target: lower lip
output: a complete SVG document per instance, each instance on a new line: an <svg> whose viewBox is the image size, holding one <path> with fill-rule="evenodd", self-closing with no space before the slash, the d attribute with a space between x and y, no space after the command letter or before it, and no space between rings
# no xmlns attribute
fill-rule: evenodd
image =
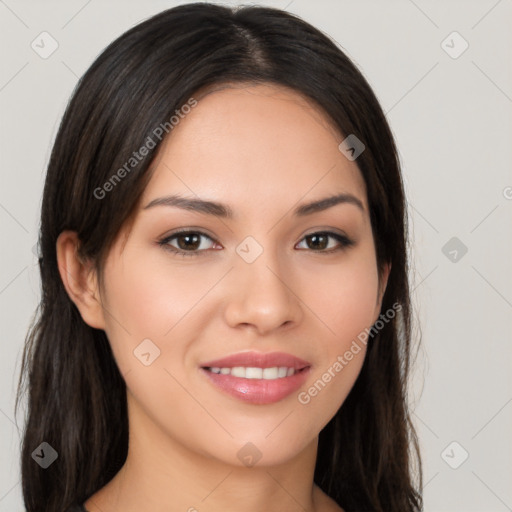
<svg viewBox="0 0 512 512"><path fill-rule="evenodd" d="M275 403L285 398L299 389L306 380L309 373L309 367L298 372L291 376L271 380L261 379L249 379L226 375L213 373L203 368L200 369L209 379L212 383L223 391L232 396L248 403L261 405Z"/></svg>

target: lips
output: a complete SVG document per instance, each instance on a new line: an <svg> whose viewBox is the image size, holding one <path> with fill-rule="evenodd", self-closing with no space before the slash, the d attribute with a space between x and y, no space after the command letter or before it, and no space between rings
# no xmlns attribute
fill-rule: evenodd
<svg viewBox="0 0 512 512"><path fill-rule="evenodd" d="M306 381L310 368L310 363L290 354L279 352L266 353L250 352L245 352L228 356L224 358L208 361L200 365L201 371L215 387L228 394L243 401L255 404L269 404L282 400L298 389Z"/></svg>
<svg viewBox="0 0 512 512"><path fill-rule="evenodd" d="M228 356L220 359L214 360L201 364L201 367L227 367L231 368L236 367L257 367L261 368L282 367L290 367L299 370L311 365L306 361L287 353L277 352L268 353L248 352L244 352Z"/></svg>

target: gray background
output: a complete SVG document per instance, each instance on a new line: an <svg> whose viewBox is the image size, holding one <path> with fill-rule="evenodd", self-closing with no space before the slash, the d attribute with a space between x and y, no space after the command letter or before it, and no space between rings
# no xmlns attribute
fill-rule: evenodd
<svg viewBox="0 0 512 512"><path fill-rule="evenodd" d="M421 326L422 344L415 368L411 406L420 437L424 466L426 511L512 511L511 463L512 389L510 366L511 356L512 268L511 264L512 162L512 0L448 1L407 0L383 1L277 0L265 3L296 13L335 39L366 75L383 106L399 146L409 201L411 228L412 283L417 335ZM114 1L82 0L54 1L0 0L1 67L0 71L1 149L0 226L0 311L2 326L0 369L0 512L23 511L18 461L19 435L12 412L24 337L39 298L39 280L33 248L37 239L38 218L45 169L60 117L77 80L106 45L134 24L164 9L185 2L159 1ZM56 51L45 60L32 49L31 43L42 45L40 33L46 31L59 43ZM459 56L466 40L470 47ZM463 39L448 35L456 30ZM44 48L50 49L50 39L45 39Z"/></svg>

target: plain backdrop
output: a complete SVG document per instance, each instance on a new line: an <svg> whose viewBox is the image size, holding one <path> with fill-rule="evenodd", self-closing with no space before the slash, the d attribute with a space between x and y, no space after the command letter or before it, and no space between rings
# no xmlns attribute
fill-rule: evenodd
<svg viewBox="0 0 512 512"><path fill-rule="evenodd" d="M411 279L417 327L421 326L422 346L415 367L411 404L420 439L424 464L425 510L437 512L497 512L512 510L512 392L510 367L512 350L512 172L512 2L508 0L438 1L416 0L375 1L277 0L265 3L299 15L335 39L364 73L384 108L399 147L409 203L411 227ZM39 298L39 278L34 246L37 240L38 219L46 166L60 118L77 80L107 44L129 28L157 12L184 2L71 0L54 1L0 0L1 67L0 72L0 176L0 309L2 332L0 355L0 512L22 511L19 460L21 413L16 426L13 408L24 338ZM47 48L59 44L53 54L44 58L31 47L45 36Z"/></svg>

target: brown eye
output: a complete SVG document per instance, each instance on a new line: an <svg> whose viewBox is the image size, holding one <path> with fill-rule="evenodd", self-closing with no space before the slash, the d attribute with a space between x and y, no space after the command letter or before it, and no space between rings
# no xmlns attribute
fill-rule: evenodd
<svg viewBox="0 0 512 512"><path fill-rule="evenodd" d="M328 253L348 247L354 244L354 242L344 235L332 232L318 232L306 236L300 243L306 243L306 248L316 252L323 252Z"/></svg>
<svg viewBox="0 0 512 512"><path fill-rule="evenodd" d="M316 234L306 237L310 249L320 250L327 249L329 242L329 236L322 234Z"/></svg>
<svg viewBox="0 0 512 512"><path fill-rule="evenodd" d="M176 236L177 244L179 249L186 250L195 250L199 247L201 242L200 235L194 234L181 234Z"/></svg>
<svg viewBox="0 0 512 512"><path fill-rule="evenodd" d="M171 235L159 241L159 245L173 252L184 256L200 254L212 248L211 246L215 244L215 241L210 237L204 233L192 231L183 231Z"/></svg>

